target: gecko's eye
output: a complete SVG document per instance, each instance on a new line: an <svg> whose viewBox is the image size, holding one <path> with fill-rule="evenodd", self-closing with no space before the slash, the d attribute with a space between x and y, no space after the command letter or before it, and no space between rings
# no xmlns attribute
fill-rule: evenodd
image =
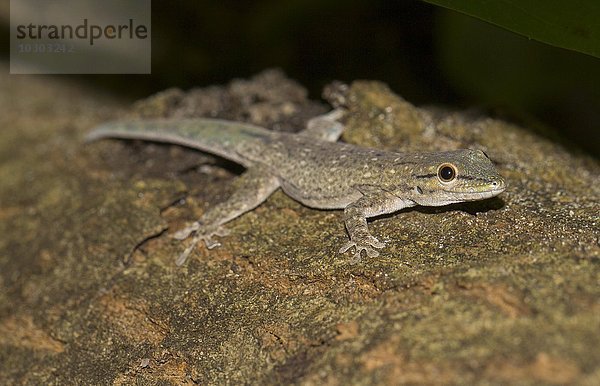
<svg viewBox="0 0 600 386"><path fill-rule="evenodd" d="M456 177L456 170L454 166L450 164L443 164L438 167L438 178L443 182L449 182L455 179Z"/></svg>

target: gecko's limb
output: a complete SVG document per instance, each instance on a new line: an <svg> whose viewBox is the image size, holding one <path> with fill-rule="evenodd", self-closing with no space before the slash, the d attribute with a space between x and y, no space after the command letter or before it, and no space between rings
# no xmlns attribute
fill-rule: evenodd
<svg viewBox="0 0 600 386"><path fill-rule="evenodd" d="M338 119L342 118L345 113L345 111L341 109L336 109L326 114L314 117L308 121L305 129L299 132L299 134L330 142L334 142L338 140L345 128L343 124L337 121Z"/></svg>
<svg viewBox="0 0 600 386"><path fill-rule="evenodd" d="M235 191L227 200L216 205L208 210L200 219L174 234L173 237L179 240L183 240L193 235L191 243L177 259L176 264L183 265L199 241L203 241L208 249L217 248L220 244L213 236L225 236L229 232L221 226L255 208L267 199L279 186L279 180L262 167L255 166L250 168L234 181Z"/></svg>
<svg viewBox="0 0 600 386"><path fill-rule="evenodd" d="M219 236L221 237L229 235L229 231L220 225L214 226L207 225L205 226L201 225L200 220L193 223L181 230L175 233L172 237L178 240L184 240L194 233L194 236L197 241L202 240L205 244L208 249L212 249L221 245L219 242L213 239L213 236Z"/></svg>
<svg viewBox="0 0 600 386"><path fill-rule="evenodd" d="M213 236L227 236L230 232L221 226L217 226L216 228L202 227L197 221L191 225L199 225L192 228L199 228L190 232L195 234L194 235L190 243L182 253L178 257L176 260L176 265L179 266L183 265L191 253L199 242L203 241L208 249L212 249L221 245L218 241L214 240ZM185 237L183 239L174 234L174 238L181 240L188 238L189 234ZM186 233L192 226L184 228Z"/></svg>
<svg viewBox="0 0 600 386"><path fill-rule="evenodd" d="M355 247L355 252L351 260L352 264L359 262L361 258L362 251L364 251L369 258L377 257L380 253L375 248L383 248L385 245L369 233L365 212L365 208L361 206L360 200L345 208L344 213L344 219L346 228L351 239L340 248L339 253L344 253L350 249Z"/></svg>
<svg viewBox="0 0 600 386"><path fill-rule="evenodd" d="M414 205L414 203L408 202L397 197L388 192L382 191L372 191L346 207L344 211L344 223L351 239L340 248L339 253L344 253L350 249L355 247L355 252L351 261L352 264L360 262L363 250L369 258L377 257L379 253L375 248L380 249L386 245L373 236L369 231L367 223L367 218L393 212Z"/></svg>

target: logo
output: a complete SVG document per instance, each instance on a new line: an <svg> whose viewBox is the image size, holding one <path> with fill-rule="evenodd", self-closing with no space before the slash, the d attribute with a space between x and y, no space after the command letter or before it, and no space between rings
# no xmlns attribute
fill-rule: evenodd
<svg viewBox="0 0 600 386"><path fill-rule="evenodd" d="M149 74L151 69L151 0L11 0L11 47L10 74L105 74L128 73Z"/></svg>

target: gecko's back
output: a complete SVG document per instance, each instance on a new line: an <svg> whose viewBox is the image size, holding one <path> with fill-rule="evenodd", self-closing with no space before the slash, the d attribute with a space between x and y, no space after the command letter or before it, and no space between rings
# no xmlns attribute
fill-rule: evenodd
<svg viewBox="0 0 600 386"><path fill-rule="evenodd" d="M99 126L87 135L86 141L93 141L98 139L109 138L137 139L176 144L197 149L229 159L247 167L252 163L243 154L243 148L253 147L262 148L264 143L269 141L275 133L254 125L215 119L203 119L183 119L179 120L167 119L146 120L142 121L110 122Z"/></svg>

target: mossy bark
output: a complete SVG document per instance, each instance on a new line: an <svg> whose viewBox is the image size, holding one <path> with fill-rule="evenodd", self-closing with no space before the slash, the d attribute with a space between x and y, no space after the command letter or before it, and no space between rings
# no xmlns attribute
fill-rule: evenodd
<svg viewBox="0 0 600 386"><path fill-rule="evenodd" d="M232 222L219 250L200 249L183 268L173 263L184 247L170 238L171 233L231 192L231 179L240 169L222 160L175 146L111 140L92 144L82 144L83 134L97 123L120 116L218 116L290 131L300 130L307 118L326 110L324 104L309 101L303 88L277 72L266 72L250 80L235 80L230 85L189 91L171 90L136 104L128 114L118 102L98 97L92 91L40 77L9 77L5 67L0 76L0 345L0 378L10 383L145 384L285 383L318 384L443 383L600 384L600 258L598 214L600 210L599 164L515 125L471 114L414 108L378 82L356 82L343 91L343 103L349 108L347 141L389 149L414 151L480 147L491 156L510 186L498 199L434 209L412 209L371 222L372 231L388 244L379 257L353 265L336 251L346 239L341 212L307 209L279 192L255 210Z"/></svg>

